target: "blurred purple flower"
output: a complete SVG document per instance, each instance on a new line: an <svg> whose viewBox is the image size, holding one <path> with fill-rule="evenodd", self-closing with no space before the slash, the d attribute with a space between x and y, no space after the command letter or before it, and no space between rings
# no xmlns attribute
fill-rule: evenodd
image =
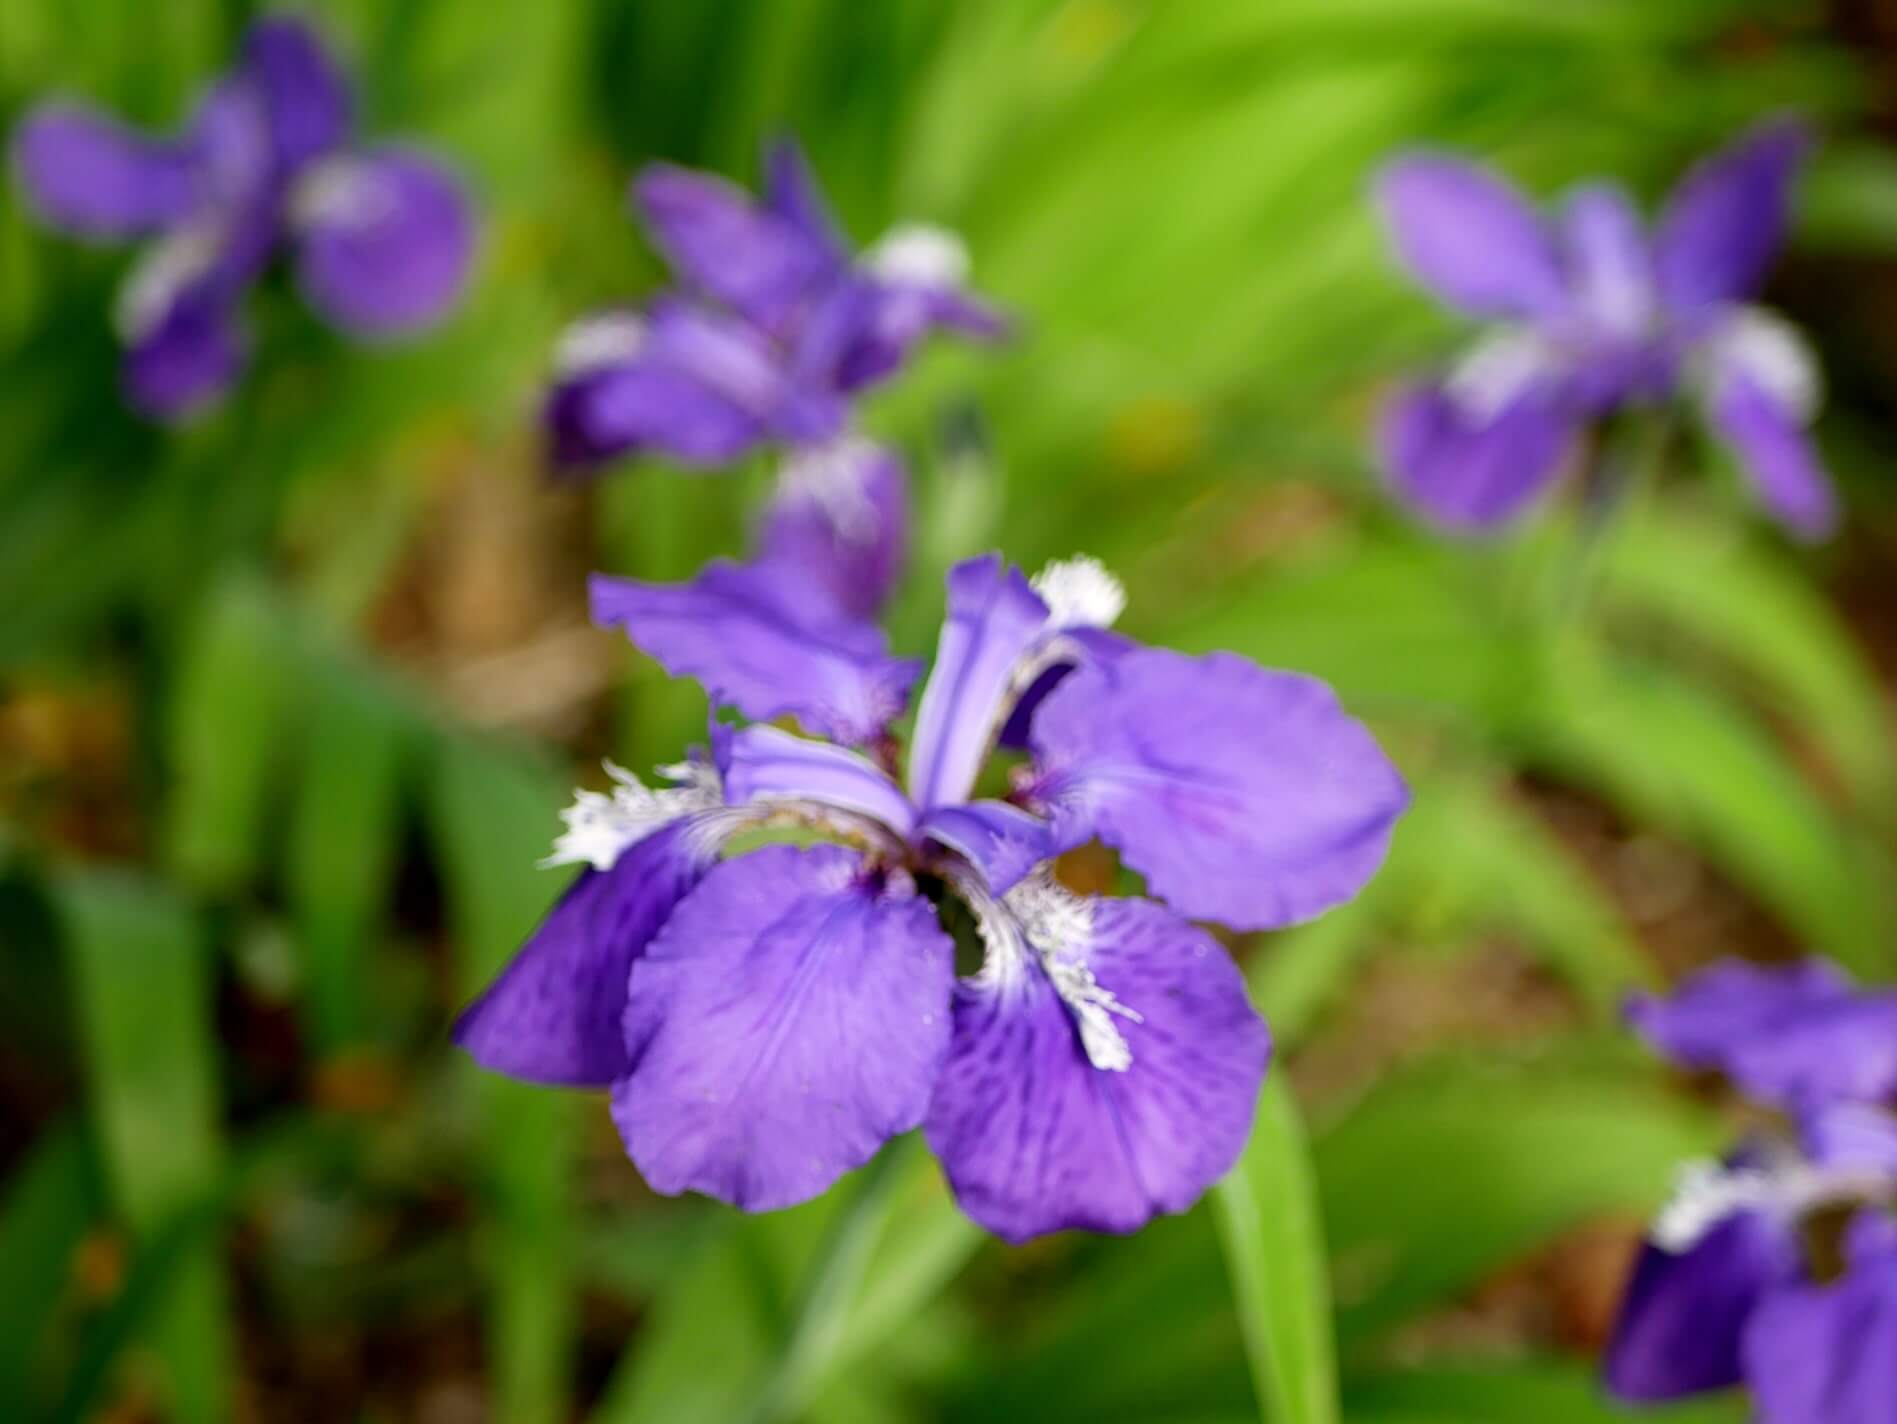
<svg viewBox="0 0 1897 1424"><path fill-rule="evenodd" d="M1766 511L1799 538L1822 537L1835 523L1834 493L1806 433L1820 393L1816 366L1802 338L1778 316L1748 304L1782 239L1791 185L1808 143L1801 126L1782 120L1761 126L1687 174L1649 235L1626 193L1609 182L1571 192L1553 219L1545 219L1503 180L1455 157L1419 152L1394 161L1379 178L1379 197L1399 254L1414 276L1451 307L1497 325L1444 379L1419 383L1401 391L1386 410L1381 443L1397 491L1421 516L1455 531L1486 532L1517 516L1568 464L1581 432L1618 412L1691 398L1714 436L1730 449Z"/></svg>
<svg viewBox="0 0 1897 1424"><path fill-rule="evenodd" d="M1395 768L1322 684L1222 653L1192 658L1104 634L1123 602L1118 584L1092 559L1055 564L1033 581L989 555L950 572L947 615L899 783L893 731L921 665L890 656L879 633L776 579L771 564L714 564L681 586L595 577L594 615L753 724L713 727L711 745L649 787L615 767L612 793L581 792L551 861L588 865L498 982L462 1015L456 1038L483 1065L530 1081L612 1087L613 1113L631 1157L657 1191L701 1191L749 1210L783 1207L820 1193L896 1134L921 1126L965 1211L1014 1242L1067 1227L1123 1232L1192 1203L1241 1151L1268 1056L1268 1036L1231 961L1189 915L1256 929L1303 920L1351 897L1378 867L1407 794ZM1051 859L1095 838L1117 849L1162 900L1083 898L1055 881ZM978 778L1009 715L1031 688L1042 692L1026 721L1032 759L1004 800L978 795ZM986 948L980 973L957 982L954 947L931 903L952 898L965 906ZM764 827L797 827L830 843L727 854L735 836ZM787 716L821 741L764 724Z"/></svg>
<svg viewBox="0 0 1897 1424"><path fill-rule="evenodd" d="M1897 990L1857 990L1832 967L1814 962L1777 970L1730 962L1708 969L1668 999L1640 995L1629 1007L1630 1020L1655 1047L1686 1067L1723 1070L1750 1093L1793 1114L1796 1140L1756 1140L1722 1162L1689 1164L1673 1200L1657 1219L1627 1288L1604 1367L1609 1390L1624 1400L1651 1403L1744 1384L1752 1391L1761 1424L1821 1424L1888 1419L1897 1394L1897 1121ZM1841 1273L1822 1281L1807 1256L1804 1224L1816 1213L1846 1213L1848 1246Z"/></svg>
<svg viewBox="0 0 1897 1424"><path fill-rule="evenodd" d="M856 260L828 215L799 150L787 141L769 150L761 202L719 178L662 164L648 167L633 184L633 199L679 285L643 312L612 311L577 322L564 338L545 414L555 460L578 469L650 450L691 466L719 467L767 444L809 450L848 436L853 396L895 373L924 338L940 328L991 341L1006 334L1006 321L964 288L968 257L957 238L936 228L899 226Z"/></svg>
<svg viewBox="0 0 1897 1424"><path fill-rule="evenodd" d="M251 25L237 67L211 87L180 136L147 137L86 106L57 100L29 112L13 134L13 156L21 184L47 223L84 238L152 239L123 286L115 317L126 348L125 381L129 398L148 415L178 418L204 405L232 384L245 358L240 302L281 246L292 245L303 297L325 318L355 336L382 339L440 318L463 287L473 248L473 220L463 187L441 164L404 148L355 146L351 88L314 31L300 20L278 16Z"/></svg>

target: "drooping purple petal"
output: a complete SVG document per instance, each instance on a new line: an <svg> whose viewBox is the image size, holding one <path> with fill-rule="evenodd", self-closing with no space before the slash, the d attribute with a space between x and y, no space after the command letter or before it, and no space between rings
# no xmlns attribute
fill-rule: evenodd
<svg viewBox="0 0 1897 1424"><path fill-rule="evenodd" d="M736 186L718 177L663 164L647 167L634 182L634 199L658 246L684 285L724 304L763 327L773 330L837 270L838 254L802 227L803 214L788 218L769 211Z"/></svg>
<svg viewBox="0 0 1897 1424"><path fill-rule="evenodd" d="M1386 168L1378 180L1378 197L1399 254L1415 276L1443 300L1475 316L1549 318L1561 314L1568 300L1560 259L1548 229L1524 198L1512 187L1475 165L1449 156L1424 153L1397 160Z"/></svg>
<svg viewBox="0 0 1897 1424"><path fill-rule="evenodd" d="M298 18L279 15L257 21L246 33L243 55L244 70L253 78L266 104L278 162L287 173L345 143L353 122L353 98L348 80L314 28Z"/></svg>
<svg viewBox="0 0 1897 1424"><path fill-rule="evenodd" d="M440 319L464 287L474 248L474 224L467 197L458 180L445 167L418 153L383 148L333 159L309 171L293 202L301 236L297 269L305 299L328 319L358 335L374 337L406 332Z"/></svg>
<svg viewBox="0 0 1897 1424"><path fill-rule="evenodd" d="M915 811L900 788L877 765L861 755L833 744L799 737L775 727L759 725L733 731L728 738L721 760L725 791L730 803L741 807L775 802L836 808L874 820L902 840L915 828Z"/></svg>
<svg viewBox="0 0 1897 1424"><path fill-rule="evenodd" d="M191 209L195 195L193 168L188 148L175 143L151 139L96 111L74 104L54 101L27 113L13 133L12 150L20 180L35 208L48 223L79 236L119 239L150 232L182 219Z"/></svg>
<svg viewBox="0 0 1897 1424"><path fill-rule="evenodd" d="M669 1194L693 1189L749 1210L777 1209L813 1197L872 1156L887 1139L920 1124L947 1048L954 947L927 903L905 886L871 880L857 854L830 845L806 850L774 845L723 863L682 903L633 969L626 1029L636 1066L614 1091L613 1114L631 1156L653 1189Z"/></svg>
<svg viewBox="0 0 1897 1424"><path fill-rule="evenodd" d="M1806 130L1797 122L1782 120L1764 124L1692 169L1675 192L1659 222L1655 242L1656 269L1663 300L1676 316L1689 321L1723 304L1743 299L1755 292L1781 242L1787 222L1791 185L1810 143Z"/></svg>
<svg viewBox="0 0 1897 1424"><path fill-rule="evenodd" d="M1805 540L1822 539L1835 528L1838 515L1835 492L1798 414L1749 373L1732 372L1717 380L1707 402L1707 414L1713 431L1730 449L1763 507L1790 533Z"/></svg>
<svg viewBox="0 0 1897 1424"><path fill-rule="evenodd" d="M1050 859L1057 850L1047 821L1007 802L986 799L960 805L940 806L924 815L917 834L950 848L981 872L990 895L1002 896L1039 865Z"/></svg>
<svg viewBox="0 0 1897 1424"><path fill-rule="evenodd" d="M1439 385L1417 385L1399 393L1386 409L1381 430L1382 452L1392 485L1399 497L1421 516L1450 531L1469 534L1494 531L1518 515L1560 474L1576 433L1549 386L1537 384L1527 388L1492 416L1471 415Z"/></svg>
<svg viewBox="0 0 1897 1424"><path fill-rule="evenodd" d="M631 967L709 866L679 825L662 829L629 848L606 870L584 869L498 979L461 1014L453 1037L483 1068L538 1083L604 1087L631 1071L623 1027Z"/></svg>
<svg viewBox="0 0 1897 1424"><path fill-rule="evenodd" d="M903 709L920 666L916 661L890 657L881 631L851 619L808 624L780 598L769 571L719 560L707 565L693 581L661 585L595 574L590 583L593 620L602 626L618 627L673 675L696 678L717 705L730 705L757 721L793 715L808 731L853 745L869 742Z"/></svg>
<svg viewBox="0 0 1897 1424"><path fill-rule="evenodd" d="M957 564L949 573L947 607L933 667L921 698L910 754L908 785L912 801L922 810L964 801L1008 709L1007 695L1021 661L1044 635L1050 610L1020 571L993 554Z"/></svg>
<svg viewBox="0 0 1897 1424"><path fill-rule="evenodd" d="M1403 780L1367 730L1343 711L1329 687L1307 676L1266 670L1232 653L1195 657L1144 647L1079 669L1051 693L1035 720L1032 740L1041 768L1035 796L1049 804L1058 846L1069 847L1095 837L1114 847L1178 913L1247 929L1275 928L1309 918L1353 896L1382 863L1394 823L1408 802Z"/></svg>
<svg viewBox="0 0 1897 1424"><path fill-rule="evenodd" d="M1607 1390L1624 1401L1659 1402L1736 1385L1742 1379L1741 1344L1746 1325L1763 1296L1802 1278L1801 1248L1794 1227L1776 1214L1742 1210L1718 1224L1689 1249L1675 1254L1651 1243L1642 1247L1604 1358Z"/></svg>
<svg viewBox="0 0 1897 1424"><path fill-rule="evenodd" d="M245 342L225 301L198 287L171 300L156 320L133 339L123 355L122 376L127 396L134 406L153 418L169 421L184 418L207 406L234 381L245 359Z"/></svg>
<svg viewBox="0 0 1897 1424"><path fill-rule="evenodd" d="M1148 901L1097 900L1088 963L1098 984L1140 1017L1114 1019L1132 1058L1122 1071L1094 1067L1070 1011L1037 959L1025 959L1001 974L956 985L954 1034L924 1129L963 1210L995 1234L1014 1242L1068 1228L1124 1233L1138 1229L1156 1213L1184 1211L1233 1164L1247 1137L1269 1053L1269 1035L1247 999L1242 978L1217 942Z"/></svg>
<svg viewBox="0 0 1897 1424"><path fill-rule="evenodd" d="M1815 959L1776 969L1729 960L1701 972L1669 997L1635 995L1626 1009L1628 1021L1656 1049L1685 1066L1724 1071L1756 1098L1787 1107L1809 1107L1837 1099L1873 1102L1897 1093L1897 990L1858 990L1831 965Z"/></svg>
<svg viewBox="0 0 1897 1424"><path fill-rule="evenodd" d="M857 440L789 456L764 516L756 562L770 568L783 583L787 596L807 595L816 614L874 621L904 571L908 555L910 514L908 481L900 460L892 451Z"/></svg>
<svg viewBox="0 0 1897 1424"><path fill-rule="evenodd" d="M1854 1259L1842 1277L1830 1284L1788 1287L1767 1295L1746 1326L1742 1358L1760 1424L1889 1424L1897 1404L1897 1253Z"/></svg>
<svg viewBox="0 0 1897 1424"><path fill-rule="evenodd" d="M1657 296L1651 250L1639 215L1624 190L1612 183L1582 187L1568 198L1564 214L1563 234L1577 316L1596 332L1629 338L1645 332L1656 315Z"/></svg>

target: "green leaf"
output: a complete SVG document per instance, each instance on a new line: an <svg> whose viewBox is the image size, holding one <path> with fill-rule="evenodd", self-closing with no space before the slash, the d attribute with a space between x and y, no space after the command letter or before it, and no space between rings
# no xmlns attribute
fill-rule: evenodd
<svg viewBox="0 0 1897 1424"><path fill-rule="evenodd" d="M98 871L69 877L57 889L70 960L88 1080L89 1102L113 1205L137 1238L145 1241L169 1216L206 1195L220 1178L222 1155L208 953L193 913L159 886L128 873ZM217 1241L209 1240L195 1249L170 1277L164 1306L154 1328L165 1368L172 1417L189 1424L228 1417L234 1356L227 1287Z"/></svg>
<svg viewBox="0 0 1897 1424"><path fill-rule="evenodd" d="M0 1261L4 1261L7 1289L0 1297L0 1417L15 1419L39 1418L52 1351L48 1339L60 1317L59 1303L67 1296L76 1252L102 1212L97 1167L80 1125L67 1119L45 1130L8 1182L0 1206Z"/></svg>
<svg viewBox="0 0 1897 1424"><path fill-rule="evenodd" d="M1487 1366L1448 1364L1371 1375L1354 1381L1347 1400L1353 1424L1539 1424L1626 1424L1631 1412L1606 1398L1596 1375L1584 1366L1551 1361L1510 1362ZM1637 1418L1659 1424L1741 1424L1749 1415L1742 1401L1730 1395L1668 1407L1642 1406Z"/></svg>
<svg viewBox="0 0 1897 1424"><path fill-rule="evenodd" d="M1250 1140L1236 1167L1213 1191L1212 1204L1231 1277L1262 1420L1275 1424L1337 1424L1339 1413L1326 1258L1316 1188L1300 1115L1281 1071L1267 1077Z"/></svg>

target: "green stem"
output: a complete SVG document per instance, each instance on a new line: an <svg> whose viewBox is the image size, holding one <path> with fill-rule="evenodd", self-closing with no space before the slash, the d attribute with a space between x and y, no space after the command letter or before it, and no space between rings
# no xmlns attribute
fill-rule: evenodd
<svg viewBox="0 0 1897 1424"><path fill-rule="evenodd" d="M1575 538L1556 588L1552 621L1557 627L1578 623L1586 612L1597 587L1606 546L1662 470L1675 426L1669 414L1661 412L1639 418L1631 425L1606 432L1583 476L1582 498Z"/></svg>

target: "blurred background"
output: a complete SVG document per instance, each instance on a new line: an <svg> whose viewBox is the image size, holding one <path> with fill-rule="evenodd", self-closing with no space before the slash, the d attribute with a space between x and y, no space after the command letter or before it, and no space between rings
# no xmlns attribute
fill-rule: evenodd
<svg viewBox="0 0 1897 1424"><path fill-rule="evenodd" d="M221 410L177 432L142 425L119 404L109 306L128 259L48 234L0 187L0 1418L668 1424L727 1421L1552 1424L1613 1418L1590 1373L1636 1239L1681 1159L1717 1148L1732 1126L1718 1097L1669 1077L1616 1029L1619 997L1719 955L1828 954L1868 979L1893 973L1897 511L1897 8L1880 0L545 0L347 0L319 12L362 81L368 131L419 137L470 176L487 221L471 295L446 328L389 350L345 345L275 285L252 303L257 361ZM1124 574L1135 636L1321 674L1380 732L1416 790L1387 870L1357 902L1304 929L1234 942L1280 1046L1266 1142L1214 1200L1128 1240L1064 1237L1009 1250L962 1221L915 1143L877 1186L767 1218L648 1193L621 1154L602 1101L484 1077L446 1042L452 1015L518 944L570 872L537 870L574 784L674 757L702 724L702 701L584 620L588 569L674 578L741 546L767 472L704 478L645 462L585 487L550 482L533 422L559 326L661 279L623 203L631 169L658 156L752 179L762 136L797 133L852 236L866 242L899 216L945 222L969 241L976 285L1021 315L1022 337L1001 355L940 348L867 411L916 471L920 547L894 626L904 652L930 646L947 563L994 546L1026 566L1085 549ZM1834 543L1799 552L1754 516L1719 458L1694 447L1602 541L1575 600L1573 520L1558 508L1521 535L1468 547L1419 531L1384 497L1368 448L1379 394L1463 335L1395 270L1365 194L1375 164L1417 141L1471 150L1543 195L1582 175L1618 174L1647 199L1751 118L1791 105L1826 131L1769 297L1814 336L1831 386L1820 434L1849 513ZM247 0L0 2L0 127L55 89L169 128L234 51ZM1660 1416L1738 1424L1737 1399Z"/></svg>

